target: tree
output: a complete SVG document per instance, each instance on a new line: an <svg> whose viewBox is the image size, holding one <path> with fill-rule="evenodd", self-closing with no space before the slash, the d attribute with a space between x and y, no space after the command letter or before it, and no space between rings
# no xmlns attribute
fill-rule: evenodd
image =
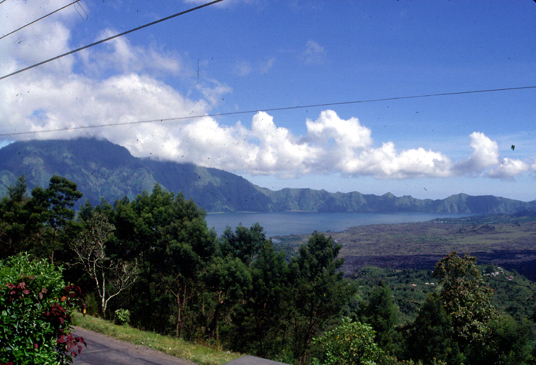
<svg viewBox="0 0 536 365"><path fill-rule="evenodd" d="M293 301L291 305L290 323L292 332L293 353L295 358L302 364L306 361L307 353L311 340L319 331L323 330L326 323L337 317L346 303L356 290L355 286L348 281L343 279L343 273L339 270L345 260L337 257L342 245L334 243L331 237L327 238L321 233L314 232L309 239L307 245L300 246L299 255L291 261L290 280L292 288L291 297Z"/></svg>
<svg viewBox="0 0 536 365"><path fill-rule="evenodd" d="M8 195L0 200L0 258L6 258L28 249L29 247L29 238L34 231L27 223L31 213L28 209L27 203L29 198L26 195L26 180L23 174L18 179L16 185L12 185L8 187Z"/></svg>
<svg viewBox="0 0 536 365"><path fill-rule="evenodd" d="M517 320L507 314L501 314L489 323L489 335L485 344L468 355L468 363L476 365L495 365L510 364L514 365L534 364L534 358L531 362L531 353L534 337L533 323L525 318Z"/></svg>
<svg viewBox="0 0 536 365"><path fill-rule="evenodd" d="M228 314L231 309L244 298L251 289L251 273L243 262L238 258L228 257L214 257L211 263L208 267L204 276L204 281L208 289L216 294L216 301L209 329L209 336L218 340L219 339L218 330L218 323L220 319L224 314Z"/></svg>
<svg viewBox="0 0 536 365"><path fill-rule="evenodd" d="M82 195L76 188L76 184L62 177L54 175L50 180L49 186L46 190L40 187L33 188L31 198L26 197L26 180L22 174L18 179L16 184L8 188L9 196L4 198L0 202L0 239L2 244L1 255L4 257L24 251L28 251L40 257L48 257L53 264L54 254L67 240L75 235L77 226L73 219L75 215L74 204Z"/></svg>
<svg viewBox="0 0 536 365"><path fill-rule="evenodd" d="M455 251L436 263L433 275L442 284L440 296L445 311L451 317L455 340L462 345L482 340L485 334L488 322L496 316L496 311L492 303L494 290L486 285L483 277L476 265L476 257L470 256L459 257Z"/></svg>
<svg viewBox="0 0 536 365"><path fill-rule="evenodd" d="M439 279L440 292L429 295L419 312L418 316L411 327L408 345L410 356L419 358L427 363L432 363L433 359L438 359L446 361L450 364L464 364L470 354L481 353L490 339L490 321L496 317L496 312L492 304L493 290L485 284L483 277L476 265L476 258L471 256L459 257L454 251L436 264L433 276Z"/></svg>
<svg viewBox="0 0 536 365"><path fill-rule="evenodd" d="M361 316L361 321L370 324L376 333L377 337L377 342L381 345L385 345L393 336L393 331L398 319L398 308L393 302L391 292L388 286L383 281L380 285L375 287L370 294L368 300L362 304L364 304L360 312Z"/></svg>
<svg viewBox="0 0 536 365"><path fill-rule="evenodd" d="M182 337L183 329L186 319L187 305L198 293L202 285L201 275L205 271L214 252L214 245L215 235L207 230L206 223L202 215L188 217L187 215L180 219L176 219L162 229L163 236L162 240L168 240L165 250L165 258L162 263L168 273L162 277L166 290L173 295L176 303L176 315L175 332L177 337ZM180 205L185 202L178 199L175 204ZM192 201L186 204L193 204Z"/></svg>
<svg viewBox="0 0 536 365"><path fill-rule="evenodd" d="M186 200L182 193L176 194L165 191L160 185L156 184L150 194L144 191L131 201L126 197L115 202L113 206L103 203L95 208L96 213L100 211L107 215L115 227L115 238L110 241L110 250L118 257L128 260L138 257L140 274L132 289L137 295L128 297L133 322L146 329L161 332L174 332L180 336L185 336L185 332L197 334L199 329L207 323L194 323L195 319L202 322L201 318L206 312L199 302L200 291L203 284L201 275L214 255L216 234L208 229L204 220L205 212L197 206L193 200Z"/></svg>
<svg viewBox="0 0 536 365"><path fill-rule="evenodd" d="M285 261L285 252L276 253L272 241L265 239L251 267L252 284L247 297L242 306L241 311L236 311L232 319L234 329L229 336L228 341L234 350L248 353L265 358L281 357L287 344L285 336L287 325L286 319L290 309L290 298L289 269L288 265Z"/></svg>
<svg viewBox="0 0 536 365"><path fill-rule="evenodd" d="M245 265L250 266L254 260L266 239L265 233L260 225L256 223L249 229L240 225L236 227L234 232L229 226L227 228L222 236L219 240L219 246L222 256L230 256L239 258Z"/></svg>
<svg viewBox="0 0 536 365"><path fill-rule="evenodd" d="M408 339L408 357L421 360L426 364L432 364L435 359L446 361L450 364L459 364L463 362L464 358L460 351L458 344L454 339L454 331L451 319L444 308L443 303L439 295L433 293L428 296L419 311L417 318L411 326Z"/></svg>
<svg viewBox="0 0 536 365"><path fill-rule="evenodd" d="M86 273L94 280L98 294L101 300L101 310L104 318L106 315L106 311L109 301L131 286L136 281L138 273L137 261L127 262L120 260L112 260L106 251L106 243L115 228L108 220L105 216L100 213L95 213L85 224L85 226L78 239L71 242L70 247L75 254L77 259L77 263L81 265Z"/></svg>
<svg viewBox="0 0 536 365"><path fill-rule="evenodd" d="M26 180L25 176L23 174L19 176L15 185L10 185L8 188L8 194L10 199L15 202L23 202L26 198L27 200L26 193L27 187Z"/></svg>
<svg viewBox="0 0 536 365"><path fill-rule="evenodd" d="M49 188L45 189L41 187L37 187L32 190L32 197L29 203L32 212L28 223L33 226L44 225L44 229L40 236L41 245L48 255L52 264L54 262L54 255L55 251L62 247L61 237L65 230L69 222L73 220L75 216L75 212L73 208L77 200L81 198L83 194L77 190L77 184L63 177L55 175L50 178Z"/></svg>

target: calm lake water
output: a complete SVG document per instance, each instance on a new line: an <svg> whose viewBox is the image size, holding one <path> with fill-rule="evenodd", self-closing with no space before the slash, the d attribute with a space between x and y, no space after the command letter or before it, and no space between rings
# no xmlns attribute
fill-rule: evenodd
<svg viewBox="0 0 536 365"><path fill-rule="evenodd" d="M331 231L338 232L353 226L377 224L389 224L427 221L436 218L443 218L447 217L452 218L468 216L469 214L412 213L316 213L294 212L284 212L280 213L231 213L209 214L205 217L209 228L214 227L219 236L222 234L227 226L234 228L240 223L246 227L250 227L255 223L259 223L264 229L269 237L296 234L306 234L311 233L316 230L322 232Z"/></svg>

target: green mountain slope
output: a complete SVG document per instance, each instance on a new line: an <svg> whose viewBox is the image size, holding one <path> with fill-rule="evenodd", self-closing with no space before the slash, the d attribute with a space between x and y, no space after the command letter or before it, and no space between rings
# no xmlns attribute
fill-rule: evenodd
<svg viewBox="0 0 536 365"><path fill-rule="evenodd" d="M202 167L191 164L180 164L133 157L127 149L104 140L90 139L77 139L75 140L59 140L16 142L0 149L0 195L5 194L9 185L14 183L19 175L24 174L30 190L36 185L47 186L51 176L55 174L61 175L77 183L78 189L84 193L83 202L87 198L94 204L98 204L102 197L111 203L125 196L133 198L144 190L151 191L157 181L167 190L177 192L182 191L186 198L192 198L208 211L268 211L269 199L246 180L236 175L220 170Z"/></svg>
<svg viewBox="0 0 536 365"><path fill-rule="evenodd" d="M132 198L144 190L151 191L156 181L169 191L181 192L209 212L249 211L254 212L297 211L330 212L440 212L489 214L494 213L511 213L523 210L536 210L536 201L524 202L492 196L470 196L462 193L440 200L420 200L409 196L397 197L390 193L379 196L356 192L346 193L331 193L324 190L300 189L285 189L274 191L254 185L242 177L222 170L172 162L137 158L131 155L127 149L104 140L79 138L75 140L55 140L16 142L0 149L0 195L5 195L8 186L15 183L18 176L24 173L30 190L36 185L47 186L51 175L58 174L77 183L80 191L94 204L98 204L102 198L112 202L124 196Z"/></svg>

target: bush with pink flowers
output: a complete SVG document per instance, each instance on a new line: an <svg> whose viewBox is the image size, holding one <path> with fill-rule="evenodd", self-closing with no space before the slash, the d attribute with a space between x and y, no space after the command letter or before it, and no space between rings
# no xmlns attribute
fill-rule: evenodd
<svg viewBox="0 0 536 365"><path fill-rule="evenodd" d="M71 333L71 315L76 306L75 301L80 292L80 288L73 285L65 285L60 268L56 268L45 260L31 260L27 254L20 254L0 262L0 364L63 364L72 362L72 358L82 351L83 338L75 336Z"/></svg>

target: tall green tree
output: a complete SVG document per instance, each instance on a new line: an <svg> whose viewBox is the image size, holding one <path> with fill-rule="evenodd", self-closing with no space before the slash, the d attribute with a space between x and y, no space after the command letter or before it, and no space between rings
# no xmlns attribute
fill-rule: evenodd
<svg viewBox="0 0 536 365"><path fill-rule="evenodd" d="M31 213L28 209L27 203L29 199L26 195L27 186L25 176L20 175L15 185L8 186L8 195L0 200L0 259L5 258L26 250L29 248L29 238L33 229L27 225Z"/></svg>
<svg viewBox="0 0 536 365"><path fill-rule="evenodd" d="M281 354L285 351L287 343L286 338L288 323L286 319L290 310L290 298L289 267L285 260L285 252L275 252L272 240L265 240L252 264L251 269L252 284L247 297L240 310L235 312L233 318L234 330L228 338L231 348L265 358L281 358Z"/></svg>
<svg viewBox="0 0 536 365"><path fill-rule="evenodd" d="M456 252L452 252L436 264L433 275L438 279L441 286L440 297L446 312L451 317L455 340L461 343L468 344L477 341L481 341L485 335L488 322L496 316L496 311L492 303L494 290L485 284L484 278L476 264L476 257L466 255L462 257L458 256Z"/></svg>
<svg viewBox="0 0 536 365"><path fill-rule="evenodd" d="M307 244L300 247L298 256L291 263L290 277L292 290L291 294L292 300L289 318L292 333L291 338L294 358L299 359L299 363L305 363L312 338L318 333L323 330L328 322L339 317L341 310L356 290L355 286L350 282L344 279L340 269L344 262L344 258L336 258L342 246L334 243L331 237L326 237L320 233L314 232L309 239Z"/></svg>
<svg viewBox="0 0 536 365"><path fill-rule="evenodd" d="M363 321L372 325L373 329L378 333L386 333L396 325L398 318L398 309L393 301L391 291L385 282L382 282L372 290L367 301L363 303L361 313Z"/></svg>
<svg viewBox="0 0 536 365"><path fill-rule="evenodd" d="M417 360L421 360L426 364L432 364L435 359L448 362L450 364L461 364L465 360L465 356L461 352L454 335L454 329L452 325L452 319L448 314L439 295L434 293L427 297L420 309L417 317L410 329L407 344L408 352L407 357Z"/></svg>
<svg viewBox="0 0 536 365"><path fill-rule="evenodd" d="M64 245L68 238L72 238L76 235L78 228L74 220L75 212L73 208L75 203L82 195L77 189L77 185L65 178L55 175L51 178L48 189L37 187L32 190L31 197L26 197L26 180L22 174L18 179L16 184L8 188L9 196L4 198L0 201L0 239L2 244L1 253L3 257L24 251L29 251L40 257L48 257L53 264L54 260L54 253Z"/></svg>
<svg viewBox="0 0 536 365"><path fill-rule="evenodd" d="M390 288L385 282L381 282L380 285L376 286L369 295L368 300L361 303L361 307L359 312L361 321L371 325L376 334L376 342L385 349L394 350L399 347L397 342L400 342L399 333L394 329L398 321L399 311L393 300Z"/></svg>
<svg viewBox="0 0 536 365"><path fill-rule="evenodd" d="M450 364L464 364L470 354L482 354L491 337L490 323L496 316L496 311L492 304L493 290L485 283L484 278L476 265L476 258L468 255L459 257L455 251L437 262L433 275L439 280L440 293L431 294L420 309L419 314L412 326L408 342L409 356L415 359L421 359L428 365L436 359L446 361Z"/></svg>
<svg viewBox="0 0 536 365"><path fill-rule="evenodd" d="M25 174L23 174L19 176L15 185L10 185L8 188L8 192L9 198L13 201L17 202L21 202L27 199L26 194L27 188L26 179L24 175Z"/></svg>
<svg viewBox="0 0 536 365"><path fill-rule="evenodd" d="M203 212L197 208L193 202L187 202L177 203L172 206L172 215L183 218L174 220L162 228L162 239L167 242L163 264L166 271L162 277L167 292L173 295L176 306L174 312L176 313L175 332L177 336L182 337L185 322L194 314L191 310L188 315L188 304L192 303L199 299L199 294L203 287L202 275L206 270L214 254L216 236L214 232L208 230L204 218Z"/></svg>
<svg viewBox="0 0 536 365"><path fill-rule="evenodd" d="M231 325L232 311L238 305L248 296L248 293L251 289L251 273L247 266L238 258L229 256L224 257L215 257L207 268L204 278L208 290L215 294L216 304L213 311L208 333L209 337L219 340L219 324L226 326Z"/></svg>
<svg viewBox="0 0 536 365"><path fill-rule="evenodd" d="M245 265L250 266L258 254L262 246L266 240L266 236L264 230L258 223L249 228L243 227L241 224L236 227L234 231L228 226L223 235L219 239L219 246L222 256L229 256L239 258Z"/></svg>
<svg viewBox="0 0 536 365"><path fill-rule="evenodd" d="M50 178L49 188L45 189L41 187L37 187L32 190L32 196L28 204L32 212L28 223L33 226L44 225L39 235L41 246L41 250L47 254L53 264L55 251L59 250L65 242L65 238L70 234L69 223L73 222L75 215L75 211L73 208L77 200L81 198L83 194L77 190L77 184L63 177L55 175Z"/></svg>
<svg viewBox="0 0 536 365"><path fill-rule="evenodd" d="M109 247L120 258L128 260L137 256L139 262L140 276L131 290L137 294L128 297L133 322L143 328L163 332L174 332L181 336L187 321L194 321L204 310L192 311L188 308L198 303L202 283L200 275L214 254L216 235L207 228L204 218L206 213L191 200L186 200L183 195L166 192L157 183L151 193L144 192L131 201L126 197L115 202L113 206L106 204L98 206L94 210L105 212L116 229L114 242ZM195 326L186 326L195 332Z"/></svg>

